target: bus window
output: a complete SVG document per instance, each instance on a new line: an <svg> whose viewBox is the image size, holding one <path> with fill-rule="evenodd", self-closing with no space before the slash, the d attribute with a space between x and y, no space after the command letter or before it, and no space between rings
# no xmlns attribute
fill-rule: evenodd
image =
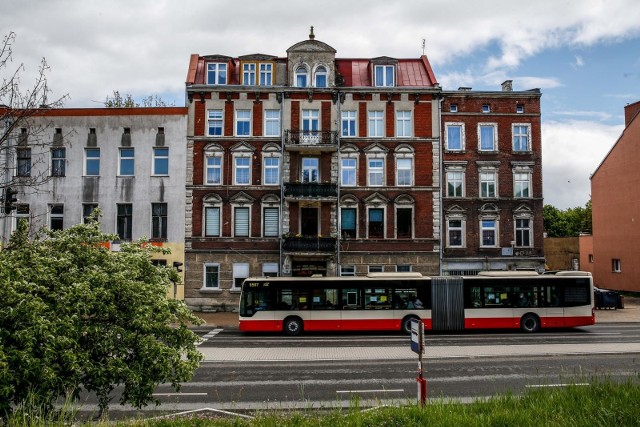
<svg viewBox="0 0 640 427"><path fill-rule="evenodd" d="M273 293L270 289L266 289L254 289L245 292L244 297L241 303L241 314L244 316L252 316L256 311L273 309Z"/></svg>
<svg viewBox="0 0 640 427"><path fill-rule="evenodd" d="M464 291L466 292L464 297L465 301L465 308L478 308L482 307L481 286L466 286Z"/></svg>
<svg viewBox="0 0 640 427"><path fill-rule="evenodd" d="M358 289L342 289L342 305L344 309L355 309L359 308L360 304L358 294Z"/></svg>
<svg viewBox="0 0 640 427"><path fill-rule="evenodd" d="M294 310L307 309L310 307L309 304L308 293L306 289L288 288L284 288L279 291L279 296L277 308L279 310Z"/></svg>
<svg viewBox="0 0 640 427"><path fill-rule="evenodd" d="M510 288L498 286L492 287L484 287L484 307L510 307L511 305L509 299L510 294L509 289Z"/></svg>
<svg viewBox="0 0 640 427"><path fill-rule="evenodd" d="M560 293L559 289L555 286L546 286L544 294L544 305L551 307L557 307L561 306L560 298L559 297Z"/></svg>
<svg viewBox="0 0 640 427"><path fill-rule="evenodd" d="M313 289L312 306L313 309L335 309L338 295L338 290L333 288L327 289Z"/></svg>
<svg viewBox="0 0 640 427"><path fill-rule="evenodd" d="M520 308L529 307L535 308L539 307L538 287L532 286L521 286L513 288L513 305Z"/></svg>
<svg viewBox="0 0 640 427"><path fill-rule="evenodd" d="M391 299L389 289L385 288L365 288L364 293L364 301L366 309L387 309L391 308Z"/></svg>

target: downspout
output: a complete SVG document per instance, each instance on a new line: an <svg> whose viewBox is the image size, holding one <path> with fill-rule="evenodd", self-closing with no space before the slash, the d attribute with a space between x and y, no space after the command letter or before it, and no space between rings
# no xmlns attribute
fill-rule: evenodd
<svg viewBox="0 0 640 427"><path fill-rule="evenodd" d="M284 151L285 143L284 118L284 112L285 94L283 90L281 93L280 109L281 135L281 160L279 165L280 187L280 210L281 218L285 217L284 216L284 162L285 149ZM284 240L282 226L279 235L280 246L279 255L279 264L280 276L283 276L284 261L283 250Z"/></svg>
<svg viewBox="0 0 640 427"><path fill-rule="evenodd" d="M341 221L340 198L341 163L340 154L341 132L341 98L343 95L339 90L337 93L337 117L338 129L336 133L336 142L337 172L336 189L337 187L336 214L336 270L335 275L340 277L341 254L340 250L341 246Z"/></svg>
<svg viewBox="0 0 640 427"><path fill-rule="evenodd" d="M443 255L444 233L444 223L443 192L443 144L442 117L442 106L444 99L442 92L439 94L438 107L438 142L439 146L438 150L439 158L439 217L440 224L439 231L439 275L443 276Z"/></svg>

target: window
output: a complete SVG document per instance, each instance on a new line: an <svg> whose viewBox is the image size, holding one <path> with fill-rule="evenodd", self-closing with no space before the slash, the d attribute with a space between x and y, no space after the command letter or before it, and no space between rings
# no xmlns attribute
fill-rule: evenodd
<svg viewBox="0 0 640 427"><path fill-rule="evenodd" d="M371 273L380 273L384 272L384 267L381 265L369 265L368 268L368 272Z"/></svg>
<svg viewBox="0 0 640 427"><path fill-rule="evenodd" d="M279 157L265 157L263 160L264 172L263 185L279 185Z"/></svg>
<svg viewBox="0 0 640 427"><path fill-rule="evenodd" d="M356 186L356 170L357 162L355 158L341 158L341 186Z"/></svg>
<svg viewBox="0 0 640 427"><path fill-rule="evenodd" d="M236 136L250 136L251 132L251 110L236 110Z"/></svg>
<svg viewBox="0 0 640 427"><path fill-rule="evenodd" d="M207 84L218 85L223 85L227 84L227 64L223 63L208 63L207 66Z"/></svg>
<svg viewBox="0 0 640 427"><path fill-rule="evenodd" d="M302 128L305 134L309 134L314 133L319 130L319 110L302 110Z"/></svg>
<svg viewBox="0 0 640 427"><path fill-rule="evenodd" d="M100 148L85 148L85 176L100 176Z"/></svg>
<svg viewBox="0 0 640 427"><path fill-rule="evenodd" d="M356 208L341 208L341 234L342 238L357 238L356 231L357 230L356 223Z"/></svg>
<svg viewBox="0 0 640 427"><path fill-rule="evenodd" d="M221 179L222 175L222 157L219 155L206 155L206 184L211 185L218 185L222 183Z"/></svg>
<svg viewBox="0 0 640 427"><path fill-rule="evenodd" d="M524 105L522 104L517 104L516 107L516 113L522 114L523 112L524 114Z"/></svg>
<svg viewBox="0 0 640 427"><path fill-rule="evenodd" d="M280 136L280 110L265 110L265 117L264 136Z"/></svg>
<svg viewBox="0 0 640 427"><path fill-rule="evenodd" d="M153 175L168 175L169 167L169 148L153 148L153 169Z"/></svg>
<svg viewBox="0 0 640 427"><path fill-rule="evenodd" d="M529 131L530 127L527 125L520 125L514 124L512 129L513 143L513 151L518 152L525 152L530 151L529 142Z"/></svg>
<svg viewBox="0 0 640 427"><path fill-rule="evenodd" d="M248 64L243 64L243 84L246 85L255 85L256 83L256 64L254 63L246 63Z"/></svg>
<svg viewBox="0 0 640 427"><path fill-rule="evenodd" d="M485 113L490 113L491 111L490 105L488 104L484 104L482 107L482 112Z"/></svg>
<svg viewBox="0 0 640 427"><path fill-rule="evenodd" d="M464 197L464 171L447 171L446 175L447 181L447 197Z"/></svg>
<svg viewBox="0 0 640 427"><path fill-rule="evenodd" d="M279 207L263 207L263 237L279 237Z"/></svg>
<svg viewBox="0 0 640 427"><path fill-rule="evenodd" d="M320 66L316 68L315 82L315 86L319 88L323 88L327 87L327 71L325 67L324 66Z"/></svg>
<svg viewBox="0 0 640 427"><path fill-rule="evenodd" d="M463 222L461 219L448 219L447 222L447 247L464 247L463 236L464 238Z"/></svg>
<svg viewBox="0 0 640 427"><path fill-rule="evenodd" d="M368 164L368 186L384 186L384 163L383 159L377 158L371 158L367 160Z"/></svg>
<svg viewBox="0 0 640 427"><path fill-rule="evenodd" d="M612 259L612 272L616 272L617 273L621 272L621 260L619 259Z"/></svg>
<svg viewBox="0 0 640 427"><path fill-rule="evenodd" d="M458 105L454 103L450 105L450 112L454 113L458 112Z"/></svg>
<svg viewBox="0 0 640 427"><path fill-rule="evenodd" d="M132 204L117 204L117 233L120 239L128 241L132 239Z"/></svg>
<svg viewBox="0 0 640 427"><path fill-rule="evenodd" d="M15 230L20 225L18 224L25 222L28 228L30 224L30 206L27 204L16 204L15 223Z"/></svg>
<svg viewBox="0 0 640 427"><path fill-rule="evenodd" d="M480 198L496 198L496 172L492 171L486 171L480 173Z"/></svg>
<svg viewBox="0 0 640 427"><path fill-rule="evenodd" d="M124 176L130 176L134 175L134 162L135 148L119 148L119 175Z"/></svg>
<svg viewBox="0 0 640 427"><path fill-rule="evenodd" d="M590 263L594 263L594 255L592 254L588 254L588 262Z"/></svg>
<svg viewBox="0 0 640 427"><path fill-rule="evenodd" d="M368 125L369 137L383 137L383 111L368 111Z"/></svg>
<svg viewBox="0 0 640 427"><path fill-rule="evenodd" d="M245 279L249 277L249 263L233 263L233 284L232 289L239 290L241 289L242 284Z"/></svg>
<svg viewBox="0 0 640 427"><path fill-rule="evenodd" d="M340 274L340 276L356 276L356 270L354 265L341 265Z"/></svg>
<svg viewBox="0 0 640 427"><path fill-rule="evenodd" d="M368 211L368 238L384 238L384 209L380 208L370 208Z"/></svg>
<svg viewBox="0 0 640 427"><path fill-rule="evenodd" d="M411 158L400 158L396 160L397 174L397 178L396 176L398 186L411 186L413 174L412 167L413 162Z"/></svg>
<svg viewBox="0 0 640 427"><path fill-rule="evenodd" d="M65 148L53 148L51 151L51 176L58 177L65 177L65 172L66 150Z"/></svg>
<svg viewBox="0 0 640 427"><path fill-rule="evenodd" d="M210 207L205 207L205 237L220 237L220 207L212 207L208 206Z"/></svg>
<svg viewBox="0 0 640 427"><path fill-rule="evenodd" d="M151 237L154 239L158 239L167 240L167 203L152 203L152 230Z"/></svg>
<svg viewBox="0 0 640 427"><path fill-rule="evenodd" d="M249 237L249 207L234 207L234 237Z"/></svg>
<svg viewBox="0 0 640 427"><path fill-rule="evenodd" d="M265 277L278 277L279 267L278 263L263 263L262 271L262 275Z"/></svg>
<svg viewBox="0 0 640 427"><path fill-rule="evenodd" d="M396 129L397 137L412 137L412 122L411 111L396 111Z"/></svg>
<svg viewBox="0 0 640 427"><path fill-rule="evenodd" d="M446 139L445 144L445 149L451 151L460 151L464 150L464 129L463 124L445 124L446 131L445 136Z"/></svg>
<svg viewBox="0 0 640 427"><path fill-rule="evenodd" d="M308 85L308 73L307 69L303 66L298 66L300 67L296 68L295 75L296 82L295 86L298 87L307 87Z"/></svg>
<svg viewBox="0 0 640 427"><path fill-rule="evenodd" d="M214 264L204 263L204 278L203 289L219 289L219 278L220 268L219 264Z"/></svg>
<svg viewBox="0 0 640 427"><path fill-rule="evenodd" d="M31 174L31 148L17 148L17 176L24 177L29 177Z"/></svg>
<svg viewBox="0 0 640 427"><path fill-rule="evenodd" d="M516 172L514 175L514 197L519 198L527 198L531 197L530 190L530 173L525 173Z"/></svg>
<svg viewBox="0 0 640 427"><path fill-rule="evenodd" d="M302 160L302 172L301 181L304 183L314 183L319 182L319 158L311 157L303 157Z"/></svg>
<svg viewBox="0 0 640 427"><path fill-rule="evenodd" d="M375 65L375 86L394 86L394 65Z"/></svg>
<svg viewBox="0 0 640 427"><path fill-rule="evenodd" d="M341 114L342 128L342 132L341 137L353 137L357 136L356 129L356 111L342 111Z"/></svg>
<svg viewBox="0 0 640 427"><path fill-rule="evenodd" d="M49 205L50 221L50 230L63 230L64 206L62 205Z"/></svg>
<svg viewBox="0 0 640 427"><path fill-rule="evenodd" d="M515 223L516 247L531 247L531 220L527 218L528 219L516 219Z"/></svg>
<svg viewBox="0 0 640 427"><path fill-rule="evenodd" d="M260 85L263 86L271 86L273 83L273 81L272 64L266 63L261 63L259 67L260 69Z"/></svg>
<svg viewBox="0 0 640 427"><path fill-rule="evenodd" d="M235 185L250 185L250 157L234 157L234 169Z"/></svg>
<svg viewBox="0 0 640 427"><path fill-rule="evenodd" d="M481 247L496 247L497 225L496 220L492 219L483 219L480 221L481 237Z"/></svg>
<svg viewBox="0 0 640 427"><path fill-rule="evenodd" d="M413 210L412 208L396 208L396 220L397 238L412 238Z"/></svg>
<svg viewBox="0 0 640 427"><path fill-rule="evenodd" d="M98 208L98 204L91 203L87 203L82 205L83 212L82 215L83 219L83 223L85 224L89 223L89 217L93 214L94 210Z"/></svg>
<svg viewBox="0 0 640 427"><path fill-rule="evenodd" d="M481 124L478 126L479 140L479 151L497 151L496 142L496 126L491 124Z"/></svg>
<svg viewBox="0 0 640 427"><path fill-rule="evenodd" d="M223 112L220 108L215 110L207 110L208 136L223 136Z"/></svg>

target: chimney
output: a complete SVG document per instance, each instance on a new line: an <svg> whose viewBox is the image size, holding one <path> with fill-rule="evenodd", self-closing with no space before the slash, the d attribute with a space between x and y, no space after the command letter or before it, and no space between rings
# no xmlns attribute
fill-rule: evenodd
<svg viewBox="0 0 640 427"><path fill-rule="evenodd" d="M634 103L626 105L624 108L625 112L625 127L627 127L638 113L640 110L640 101Z"/></svg>
<svg viewBox="0 0 640 427"><path fill-rule="evenodd" d="M501 84L502 88L502 91L505 92L509 92L513 91L512 84L512 80L506 80Z"/></svg>

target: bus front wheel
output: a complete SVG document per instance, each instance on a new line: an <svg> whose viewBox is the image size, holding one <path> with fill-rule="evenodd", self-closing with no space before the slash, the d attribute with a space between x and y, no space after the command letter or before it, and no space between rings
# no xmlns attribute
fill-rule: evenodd
<svg viewBox="0 0 640 427"><path fill-rule="evenodd" d="M401 328L402 333L407 334L407 335L411 334L411 324L413 320L421 320L416 316L406 316L406 317L402 319Z"/></svg>
<svg viewBox="0 0 640 427"><path fill-rule="evenodd" d="M540 320L537 315L531 314L527 314L522 317L520 324L521 330L525 332L530 333L537 332L540 328Z"/></svg>
<svg viewBox="0 0 640 427"><path fill-rule="evenodd" d="M299 335L303 329L303 323L301 319L297 317L289 317L284 320L283 325L283 330L286 335L293 336Z"/></svg>

